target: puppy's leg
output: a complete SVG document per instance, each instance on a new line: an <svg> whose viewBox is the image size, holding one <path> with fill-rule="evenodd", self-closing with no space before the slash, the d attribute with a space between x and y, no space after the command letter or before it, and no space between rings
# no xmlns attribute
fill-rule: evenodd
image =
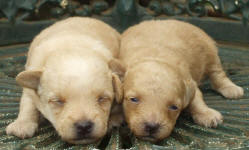
<svg viewBox="0 0 249 150"><path fill-rule="evenodd" d="M217 91L223 95L224 97L229 98L239 98L243 96L244 94L243 88L240 87L236 85L228 78L223 70L219 59L217 55L215 59L214 58L214 63L210 66L209 71L209 77L211 81L212 87Z"/></svg>
<svg viewBox="0 0 249 150"><path fill-rule="evenodd" d="M194 121L196 123L203 126L208 127L217 127L217 125L222 123L223 122L223 118L221 114L217 111L213 109L208 107L205 103L203 99L203 97L201 92L198 87L196 90L195 96L191 103L189 105L188 110L191 114Z"/></svg>
<svg viewBox="0 0 249 150"><path fill-rule="evenodd" d="M35 106L33 102L35 99L36 101L38 97L35 95L34 91L30 89L24 88L23 91L22 98L21 96L20 108L18 117L13 123L9 124L7 128L6 129L6 133L9 135L14 135L21 138L25 138L32 137L37 129L38 128L39 114L39 113Z"/></svg>

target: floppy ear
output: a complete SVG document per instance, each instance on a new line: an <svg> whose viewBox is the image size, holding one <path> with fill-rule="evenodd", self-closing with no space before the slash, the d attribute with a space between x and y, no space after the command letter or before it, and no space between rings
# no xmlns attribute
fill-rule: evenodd
<svg viewBox="0 0 249 150"><path fill-rule="evenodd" d="M185 89L184 105L183 109L184 107L185 109L188 105L193 99L195 95L197 85L196 84L192 79L189 79L184 81Z"/></svg>
<svg viewBox="0 0 249 150"><path fill-rule="evenodd" d="M36 90L37 90L38 86L40 82L40 78L42 74L42 71L24 71L20 73L19 73L16 78L17 83L23 87L30 88Z"/></svg>
<svg viewBox="0 0 249 150"><path fill-rule="evenodd" d="M123 97L123 87L121 82L119 78L116 74L112 73L112 82L114 90L115 95L115 99L118 104L122 103Z"/></svg>
<svg viewBox="0 0 249 150"><path fill-rule="evenodd" d="M123 79L125 72L125 68L121 63L120 61L116 59L112 59L108 64L110 69L112 72L112 80L115 96L115 100L116 98L117 103L121 103L123 99L123 86L121 80Z"/></svg>
<svg viewBox="0 0 249 150"><path fill-rule="evenodd" d="M108 65L112 72L116 74L117 76L118 74L118 77L122 79L124 76L126 70L124 66L120 61L116 59L113 59L109 61Z"/></svg>

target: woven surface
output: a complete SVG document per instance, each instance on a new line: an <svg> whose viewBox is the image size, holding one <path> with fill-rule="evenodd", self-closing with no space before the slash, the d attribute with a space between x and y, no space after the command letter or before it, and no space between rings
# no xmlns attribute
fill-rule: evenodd
<svg viewBox="0 0 249 150"><path fill-rule="evenodd" d="M208 81L204 82L201 88L203 92L206 103L211 107L216 109L222 113L224 117L224 123L215 129L209 128L204 128L198 125L194 124L190 116L186 114L182 114L177 122L176 127L170 137L156 144L149 144L151 143L141 141L133 137L125 127L113 130L112 134L105 137L100 143L86 146L78 145L71 145L61 141L54 129L48 122L41 124L37 133L31 138L22 140L14 136L10 136L6 135L5 130L6 126L15 120L18 114L19 105L19 101L21 94L21 88L16 83L14 79L17 73L23 70L26 59L25 55L28 45L17 45L19 46L0 47L0 149L71 149L92 149L96 148L101 149L122 149L126 148L133 149L178 149L176 150L182 149L186 150L191 149L239 149L244 150L249 149L249 48L242 48L227 46L221 46L219 50L223 65L229 77L237 84L243 87L245 91L244 97L238 100L226 99L212 90Z"/></svg>

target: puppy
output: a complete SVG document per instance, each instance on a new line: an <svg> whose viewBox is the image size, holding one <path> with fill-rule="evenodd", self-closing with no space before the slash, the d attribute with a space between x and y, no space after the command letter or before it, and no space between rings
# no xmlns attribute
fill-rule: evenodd
<svg viewBox="0 0 249 150"><path fill-rule="evenodd" d="M146 21L130 28L122 34L121 41L120 59L127 69L124 78L124 96L123 107L127 123L136 136L145 140L156 141L163 139L170 135L173 129L177 119L181 111L186 108L190 113L194 121L198 124L207 127L215 127L223 121L222 115L217 111L208 107L205 103L201 92L198 86L206 74L211 81L213 88L227 98L238 98L243 96L243 89L229 80L223 71L214 41L200 29L190 24L178 21L169 20L167 21Z"/></svg>
<svg viewBox="0 0 249 150"><path fill-rule="evenodd" d="M99 139L105 135L108 127L108 121L112 104L115 97L118 101L123 93L119 93L121 87L121 83L117 74L118 62L115 58L119 53L120 37L119 33L103 22L89 18L72 17L68 19L58 22L44 30L34 39L30 47L25 70L16 76L16 80L23 88L23 92L20 105L20 111L17 119L7 127L6 132L13 135L23 138L32 137L37 129L38 125L39 112L50 121L62 139L70 143L81 144L91 143Z"/></svg>

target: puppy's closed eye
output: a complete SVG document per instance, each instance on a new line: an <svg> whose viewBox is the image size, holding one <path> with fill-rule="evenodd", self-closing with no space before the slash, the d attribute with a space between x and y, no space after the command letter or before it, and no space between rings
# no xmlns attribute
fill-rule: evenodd
<svg viewBox="0 0 249 150"><path fill-rule="evenodd" d="M107 101L111 98L108 97L102 96L100 96L97 101L100 103L102 103Z"/></svg>
<svg viewBox="0 0 249 150"><path fill-rule="evenodd" d="M65 102L66 101L62 98L53 98L49 99L48 103L53 104L53 105L61 107L64 106Z"/></svg>

